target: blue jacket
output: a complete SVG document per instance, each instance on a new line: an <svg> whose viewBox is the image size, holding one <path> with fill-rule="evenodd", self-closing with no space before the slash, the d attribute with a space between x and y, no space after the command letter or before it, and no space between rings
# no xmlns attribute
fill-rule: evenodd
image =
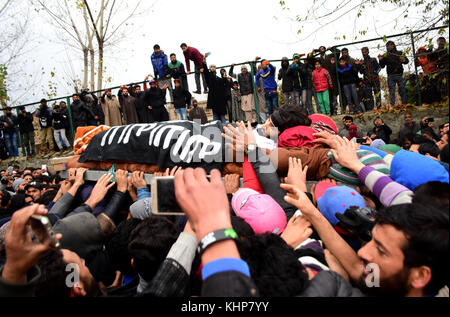
<svg viewBox="0 0 450 317"><path fill-rule="evenodd" d="M268 68L265 70L263 69L257 74L255 79L257 87L261 89L259 82L259 78L263 79L263 87L265 92L276 91L278 90L278 86L275 80L276 68L271 64L269 64Z"/></svg>
<svg viewBox="0 0 450 317"><path fill-rule="evenodd" d="M164 78L166 74L165 72L165 68L168 67L168 57L160 51L158 54L153 53L151 56L151 59L154 71L155 77L155 79L160 78Z"/></svg>

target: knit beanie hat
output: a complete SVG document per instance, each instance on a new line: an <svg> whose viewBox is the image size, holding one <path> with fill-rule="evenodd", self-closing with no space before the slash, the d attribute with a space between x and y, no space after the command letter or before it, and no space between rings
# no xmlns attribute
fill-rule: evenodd
<svg viewBox="0 0 450 317"><path fill-rule="evenodd" d="M14 191L17 191L18 186L25 181L25 179L19 178L20 179L16 179L13 183L13 187Z"/></svg>
<svg viewBox="0 0 450 317"><path fill-rule="evenodd" d="M359 185L360 183L357 175L352 171L338 164L331 152L327 155L331 158L332 164L330 168L329 177L330 177L339 181L353 185ZM357 150L356 152L360 162L367 166L371 166L376 170L387 175L390 173L389 168L385 161L378 155L372 152L365 150Z"/></svg>
<svg viewBox="0 0 450 317"><path fill-rule="evenodd" d="M322 193L316 188L315 196L317 200L317 205L319 210L326 219L330 222L332 226L336 226L339 221L337 217L336 218L336 213L344 214L347 209L352 206L365 208L366 207L364 199L355 189L345 186L337 186L333 184L328 182L323 182L328 184L328 188Z"/></svg>
<svg viewBox="0 0 450 317"><path fill-rule="evenodd" d="M373 141L371 147L378 148L378 150L381 146L385 146L387 144L381 139L377 139Z"/></svg>
<svg viewBox="0 0 450 317"><path fill-rule="evenodd" d="M284 230L287 224L286 214L279 204L270 196L265 194L261 194L249 188L244 188L239 190L233 195L232 202L232 207L237 216L243 218L252 228L256 234L273 233L280 235Z"/></svg>
<svg viewBox="0 0 450 317"><path fill-rule="evenodd" d="M449 183L449 174L445 168L437 161L421 154L404 150L400 150L393 158L391 166L391 178L396 182L412 190L424 183L436 181L438 182Z"/></svg>

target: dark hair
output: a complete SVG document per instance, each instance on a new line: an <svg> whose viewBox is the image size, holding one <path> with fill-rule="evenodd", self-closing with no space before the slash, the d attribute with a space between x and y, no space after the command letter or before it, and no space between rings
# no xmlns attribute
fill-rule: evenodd
<svg viewBox="0 0 450 317"><path fill-rule="evenodd" d="M235 216L231 216L231 221L232 227L236 232L237 233L239 238L247 238L255 235L255 233L251 226L246 222L243 218Z"/></svg>
<svg viewBox="0 0 450 317"><path fill-rule="evenodd" d="M340 51L342 52L347 51L348 53L348 48L344 48Z"/></svg>
<svg viewBox="0 0 450 317"><path fill-rule="evenodd" d="M321 60L317 59L316 59L314 63L314 64L319 63L321 66L322 64Z"/></svg>
<svg viewBox="0 0 450 317"><path fill-rule="evenodd" d="M19 111L25 111L25 109L26 111L25 106L21 106L17 109L19 109Z"/></svg>
<svg viewBox="0 0 450 317"><path fill-rule="evenodd" d="M259 290L262 297L289 297L299 295L308 284L308 276L302 264L298 259L294 250L281 238L274 234L253 235L246 239L237 241L237 245L242 259L248 264L252 278Z"/></svg>
<svg viewBox="0 0 450 317"><path fill-rule="evenodd" d="M4 207L6 207L11 200L11 194L6 190L2 190L1 206Z"/></svg>
<svg viewBox="0 0 450 317"><path fill-rule="evenodd" d="M310 126L312 122L308 115L304 113L302 109L295 105L286 105L285 107L279 108L272 114L271 119L274 126L278 128L280 134L286 130L293 127L300 126Z"/></svg>
<svg viewBox="0 0 450 317"><path fill-rule="evenodd" d="M354 120L352 116L345 116L344 118L343 116L343 121L345 121L349 120L353 122L354 122Z"/></svg>
<svg viewBox="0 0 450 317"><path fill-rule="evenodd" d="M449 206L449 193L450 185L447 183L437 182L433 182L425 183L421 185L414 189L414 195L412 201L414 203L418 203L427 206L431 205L442 212L448 212Z"/></svg>
<svg viewBox="0 0 450 317"><path fill-rule="evenodd" d="M369 51L369 48L368 47L364 47L360 50L362 51L365 50Z"/></svg>
<svg viewBox="0 0 450 317"><path fill-rule="evenodd" d="M151 216L140 223L132 232L130 236L130 242L128 246L129 253L134 260L136 266L136 270L142 277L145 281L151 281L154 276L157 272L159 267L166 257L170 249L175 242L178 236L178 233L175 225L164 217Z"/></svg>
<svg viewBox="0 0 450 317"><path fill-rule="evenodd" d="M8 107L5 108L6 111L12 111L12 108L8 106Z"/></svg>
<svg viewBox="0 0 450 317"><path fill-rule="evenodd" d="M449 212L441 212L430 205L426 206L419 204L404 204L383 208L377 212L377 225L390 225L401 231L406 235L408 242L402 248L404 255L404 265L408 268L412 268L419 267L423 265L428 266L432 271L432 276L430 282L425 287L424 291L429 295L434 295L449 281L448 276L449 256L448 258L449 240Z"/></svg>
<svg viewBox="0 0 450 317"><path fill-rule="evenodd" d="M418 144L433 143L434 145L434 141L427 138L422 135L416 134L411 141L412 141L412 144Z"/></svg>
<svg viewBox="0 0 450 317"><path fill-rule="evenodd" d="M47 205L52 201L53 201L58 192L58 190L48 190L50 191L46 191L41 197L39 201L39 203L43 205Z"/></svg>
<svg viewBox="0 0 450 317"><path fill-rule="evenodd" d="M428 142L420 145L418 150L420 154L424 155L429 154L434 157L436 158L439 156L440 152L439 147L433 142Z"/></svg>
<svg viewBox="0 0 450 317"><path fill-rule="evenodd" d="M446 162L444 163L450 164L450 157L449 148L449 144L446 144L442 150L441 149L440 158L441 162Z"/></svg>
<svg viewBox="0 0 450 317"><path fill-rule="evenodd" d="M153 48L154 49L160 49L160 46L157 44L155 44Z"/></svg>
<svg viewBox="0 0 450 317"><path fill-rule="evenodd" d="M131 266L131 256L128 250L128 245L130 241L130 236L132 231L143 221L139 219L133 218L122 222L117 226L112 235L109 241L105 246L107 255L114 269L115 270L119 270L124 275L129 275L133 274L134 270Z"/></svg>
<svg viewBox="0 0 450 317"><path fill-rule="evenodd" d="M183 43L179 46L182 47L187 47L187 44L185 43Z"/></svg>
<svg viewBox="0 0 450 317"><path fill-rule="evenodd" d="M240 84L236 81L233 82L233 87L234 85L238 85Z"/></svg>
<svg viewBox="0 0 450 317"><path fill-rule="evenodd" d="M59 250L50 250L41 257L37 265L40 269L41 275L36 285L35 294L38 297L55 297L59 298L70 297L70 288L66 286L66 279L67 275L66 270L67 265L64 261L62 252Z"/></svg>
<svg viewBox="0 0 450 317"><path fill-rule="evenodd" d="M24 175L23 176L24 179L26 176L30 176L33 177L31 173L28 173Z"/></svg>

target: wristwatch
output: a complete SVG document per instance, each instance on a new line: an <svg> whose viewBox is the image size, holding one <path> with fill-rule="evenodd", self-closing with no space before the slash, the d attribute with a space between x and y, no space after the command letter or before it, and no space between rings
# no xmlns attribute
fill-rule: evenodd
<svg viewBox="0 0 450 317"><path fill-rule="evenodd" d="M247 145L244 150L244 153L247 155L252 152L256 151L258 147L256 143L251 143Z"/></svg>

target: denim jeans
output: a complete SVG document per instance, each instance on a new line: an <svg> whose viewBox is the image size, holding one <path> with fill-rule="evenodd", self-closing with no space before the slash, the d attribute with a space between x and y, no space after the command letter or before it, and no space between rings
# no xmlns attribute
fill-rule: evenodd
<svg viewBox="0 0 450 317"><path fill-rule="evenodd" d="M350 84L348 85L344 85L343 88L347 101L350 112L354 112L355 111L359 113L363 112L359 104L359 100L356 89L356 85L354 84ZM355 105L356 109L353 109L352 100Z"/></svg>
<svg viewBox="0 0 450 317"><path fill-rule="evenodd" d="M70 144L66 136L65 129L61 129L57 130L55 128L53 132L54 134L54 138L59 149L60 150L64 150L62 149L66 148L70 147Z"/></svg>
<svg viewBox="0 0 450 317"><path fill-rule="evenodd" d="M270 92L272 93L265 93L265 98L269 113L269 115L272 115L275 109L276 110L279 106L278 97L278 93L274 93Z"/></svg>
<svg viewBox="0 0 450 317"><path fill-rule="evenodd" d="M389 76L388 77L388 82L390 101L391 106L394 106L395 104L396 99L395 94L395 88L397 84L399 92L401 98L402 104L406 104L407 102L407 98L405 86L405 82L402 75L391 75Z"/></svg>
<svg viewBox="0 0 450 317"><path fill-rule="evenodd" d="M9 154L10 157L19 157L17 139L17 132L6 132L4 133L6 144Z"/></svg>
<svg viewBox="0 0 450 317"><path fill-rule="evenodd" d="M213 112L213 120L216 121L216 120L220 121L224 124L226 124L226 119L224 114L220 114Z"/></svg>
<svg viewBox="0 0 450 317"><path fill-rule="evenodd" d="M187 113L186 108L178 108L180 109L176 109L176 112L178 116L179 121L180 120L187 120Z"/></svg>

